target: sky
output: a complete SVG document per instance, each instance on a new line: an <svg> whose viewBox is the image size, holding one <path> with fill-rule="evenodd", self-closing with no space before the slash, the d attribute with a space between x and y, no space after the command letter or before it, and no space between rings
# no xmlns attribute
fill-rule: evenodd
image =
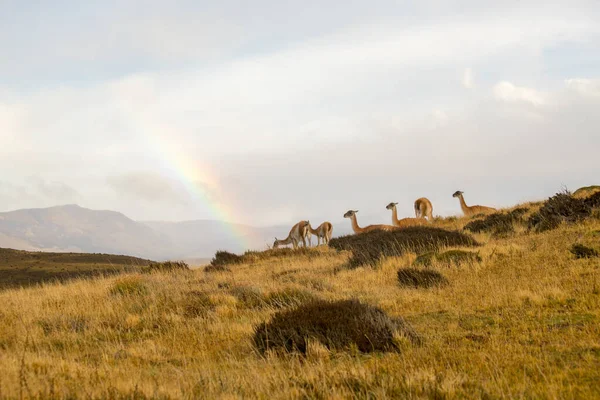
<svg viewBox="0 0 600 400"><path fill-rule="evenodd" d="M232 1L27 1L0 0L0 211L76 203L87 208L117 210L136 220L218 219L253 225L292 224L301 219L339 221L347 209L359 209L359 221L389 221L388 202L395 201L402 216L412 216L414 199L424 196L432 200L435 215L459 215L461 207L451 194L462 189L467 203L501 207L547 197L560 190L600 183L600 2L593 1L473 1L321 1L257 0L252 2Z"/></svg>

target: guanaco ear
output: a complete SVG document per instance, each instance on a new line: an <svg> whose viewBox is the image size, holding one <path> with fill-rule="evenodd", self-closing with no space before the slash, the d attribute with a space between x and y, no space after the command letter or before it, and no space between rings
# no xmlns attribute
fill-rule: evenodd
<svg viewBox="0 0 600 400"><path fill-rule="evenodd" d="M358 213L358 210L355 210L354 213Z"/></svg>

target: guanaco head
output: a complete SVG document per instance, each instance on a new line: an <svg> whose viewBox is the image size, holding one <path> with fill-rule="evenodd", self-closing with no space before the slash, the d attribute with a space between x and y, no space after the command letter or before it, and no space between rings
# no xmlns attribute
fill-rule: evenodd
<svg viewBox="0 0 600 400"><path fill-rule="evenodd" d="M275 236L275 240L272 248L275 249L277 249L279 246L279 241Z"/></svg>
<svg viewBox="0 0 600 400"><path fill-rule="evenodd" d="M395 202L397 203L393 202L390 202L392 203L389 203L386 207L387 210L391 210L399 203Z"/></svg>
<svg viewBox="0 0 600 400"><path fill-rule="evenodd" d="M459 197L464 193L461 191L456 191L452 196L455 198Z"/></svg>
<svg viewBox="0 0 600 400"><path fill-rule="evenodd" d="M347 211L344 215L344 218L350 218L355 215L358 211L359 210L351 210Z"/></svg>

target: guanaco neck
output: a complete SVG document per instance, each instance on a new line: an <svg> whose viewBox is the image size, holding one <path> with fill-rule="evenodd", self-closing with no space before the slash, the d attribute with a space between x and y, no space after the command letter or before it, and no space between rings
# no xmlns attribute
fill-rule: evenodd
<svg viewBox="0 0 600 400"><path fill-rule="evenodd" d="M313 229L311 225L309 223L308 228L309 232L314 235L319 235L319 226L317 229Z"/></svg>
<svg viewBox="0 0 600 400"><path fill-rule="evenodd" d="M397 225L399 222L397 215L397 207L394 205L392 209L392 219L393 225Z"/></svg>
<svg viewBox="0 0 600 400"><path fill-rule="evenodd" d="M470 212L470 207L468 206L467 205L462 194L460 194L459 197L459 199L462 211L466 214Z"/></svg>
<svg viewBox="0 0 600 400"><path fill-rule="evenodd" d="M359 227L357 221L356 215L352 215L351 218L352 228L355 234L361 233L365 230L364 229Z"/></svg>

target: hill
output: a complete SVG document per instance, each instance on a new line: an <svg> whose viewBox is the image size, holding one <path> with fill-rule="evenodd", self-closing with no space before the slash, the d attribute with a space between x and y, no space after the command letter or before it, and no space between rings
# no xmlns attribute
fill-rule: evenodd
<svg viewBox="0 0 600 400"><path fill-rule="evenodd" d="M31 252L0 248L0 290L9 287L28 286L45 282L62 281L78 278L121 273L132 270L137 267L149 265L151 261L134 257L104 254L67 253Z"/></svg>
<svg viewBox="0 0 600 400"><path fill-rule="evenodd" d="M222 254L221 262L203 270L166 273L130 274L0 292L0 362L2 395L12 399L23 393L30 397L163 398L600 398L600 358L600 209L578 207L571 216L566 208L574 202L560 198L538 215L539 203L489 217L437 219L427 231L418 229L402 234L341 238L332 243L343 251L328 248L250 252L240 256ZM537 224L558 209L570 219L549 228ZM429 231L440 239L435 243L428 239Z"/></svg>

